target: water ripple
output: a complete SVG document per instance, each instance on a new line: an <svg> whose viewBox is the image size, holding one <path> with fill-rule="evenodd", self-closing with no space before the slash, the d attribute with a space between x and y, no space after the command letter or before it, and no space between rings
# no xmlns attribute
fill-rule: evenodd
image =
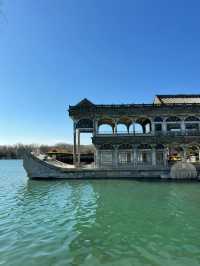
<svg viewBox="0 0 200 266"><path fill-rule="evenodd" d="M200 237L198 233L200 229L200 219L199 204L200 200L199 183L186 183L182 184L174 183L154 183L130 181L63 181L55 181L51 182L27 180L21 161L0 161L0 177L1 181L0 192L0 265L40 266L49 265L57 266L72 265L118 265L151 266L162 265L168 266L200 265L200 255L199 251Z"/></svg>

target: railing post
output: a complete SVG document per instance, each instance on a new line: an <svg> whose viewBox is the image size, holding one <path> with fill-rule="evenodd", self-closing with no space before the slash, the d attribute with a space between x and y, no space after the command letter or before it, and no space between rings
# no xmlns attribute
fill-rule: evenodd
<svg viewBox="0 0 200 266"><path fill-rule="evenodd" d="M135 168L137 164L137 147L135 144L133 147L133 164Z"/></svg>
<svg viewBox="0 0 200 266"><path fill-rule="evenodd" d="M133 133L135 136L135 121L132 121L133 129Z"/></svg>
<svg viewBox="0 0 200 266"><path fill-rule="evenodd" d="M155 166L156 166L156 150L154 146L152 149L152 165Z"/></svg>
<svg viewBox="0 0 200 266"><path fill-rule="evenodd" d="M150 119L151 123L150 133L154 135L155 133L155 124L154 119Z"/></svg>
<svg viewBox="0 0 200 266"><path fill-rule="evenodd" d="M94 133L95 135L98 134L98 120L94 120Z"/></svg>
<svg viewBox="0 0 200 266"><path fill-rule="evenodd" d="M167 161L168 153L168 148L165 148L163 152L164 154L163 153L164 166L167 166L168 164L168 159Z"/></svg>
<svg viewBox="0 0 200 266"><path fill-rule="evenodd" d="M114 145L113 158L113 167L117 168L118 166L118 145Z"/></svg>
<svg viewBox="0 0 200 266"><path fill-rule="evenodd" d="M164 134L165 136L167 132L167 125L166 121L163 121L162 124L162 130Z"/></svg>
<svg viewBox="0 0 200 266"><path fill-rule="evenodd" d="M184 121L181 121L181 131L184 135L185 129L185 125Z"/></svg>
<svg viewBox="0 0 200 266"><path fill-rule="evenodd" d="M118 120L115 120L114 123L114 132L112 133L117 134L117 128Z"/></svg>
<svg viewBox="0 0 200 266"><path fill-rule="evenodd" d="M96 168L100 168L100 153L99 148L100 147L96 146L96 150L95 163Z"/></svg>

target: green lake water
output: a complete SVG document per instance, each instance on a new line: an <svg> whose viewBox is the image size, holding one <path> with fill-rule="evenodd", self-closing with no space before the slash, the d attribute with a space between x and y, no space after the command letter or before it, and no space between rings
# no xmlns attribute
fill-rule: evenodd
<svg viewBox="0 0 200 266"><path fill-rule="evenodd" d="M94 266L103 265L164 266L183 265L192 266L200 265L200 183L144 182L127 180L61 181L38 181L28 180L22 166L22 161L2 161L0 163L0 265L12 266L46 266L77 265Z"/></svg>

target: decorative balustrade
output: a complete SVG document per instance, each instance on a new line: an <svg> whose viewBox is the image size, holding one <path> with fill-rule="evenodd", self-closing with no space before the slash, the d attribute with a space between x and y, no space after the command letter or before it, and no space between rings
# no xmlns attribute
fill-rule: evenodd
<svg viewBox="0 0 200 266"><path fill-rule="evenodd" d="M133 132L121 131L114 132L106 131L100 131L102 132L97 132L96 135L152 135L152 132L144 133L142 133L138 131L137 133L137 131Z"/></svg>
<svg viewBox="0 0 200 266"><path fill-rule="evenodd" d="M106 131L102 132L98 132L94 135L99 136L200 136L200 130L185 130L183 131L168 131L154 132L143 133L135 131L136 132L122 132L124 131L118 132L112 132Z"/></svg>

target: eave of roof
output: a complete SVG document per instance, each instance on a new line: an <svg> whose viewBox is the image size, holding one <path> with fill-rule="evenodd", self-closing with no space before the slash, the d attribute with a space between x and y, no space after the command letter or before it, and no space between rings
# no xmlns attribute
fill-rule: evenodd
<svg viewBox="0 0 200 266"><path fill-rule="evenodd" d="M156 95L159 99L162 98L200 98L200 94L173 94L175 95L170 94L168 95Z"/></svg>

